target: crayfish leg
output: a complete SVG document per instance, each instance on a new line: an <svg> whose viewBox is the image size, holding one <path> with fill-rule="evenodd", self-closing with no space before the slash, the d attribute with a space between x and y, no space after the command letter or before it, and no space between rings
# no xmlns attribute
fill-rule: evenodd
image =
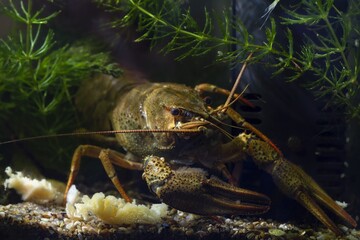
<svg viewBox="0 0 360 240"><path fill-rule="evenodd" d="M237 125L245 128L251 131L262 140L268 144L272 147L273 147L276 152L282 157L283 157L283 155L279 148L264 134L259 130L249 123L245 121L245 120L240 114L230 107L228 107L226 111L226 113Z"/></svg>
<svg viewBox="0 0 360 240"><path fill-rule="evenodd" d="M85 156L100 159L103 166L108 176L111 180L118 191L125 200L125 201L129 202L133 201L126 193L121 184L118 178L115 170L113 164L127 169L136 170L142 170L144 166L140 163L133 162L126 159L124 155L120 153L110 149L104 149L100 147L91 145L79 145L76 149L73 155L71 165L70 172L67 183L64 195L64 204L66 201L68 192L75 179L80 168L80 162L82 157Z"/></svg>

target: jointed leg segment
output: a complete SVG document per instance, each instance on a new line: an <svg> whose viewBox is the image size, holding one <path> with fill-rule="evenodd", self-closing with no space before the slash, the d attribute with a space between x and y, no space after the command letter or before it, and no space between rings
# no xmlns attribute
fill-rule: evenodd
<svg viewBox="0 0 360 240"><path fill-rule="evenodd" d="M219 94L226 96L228 96L230 95L230 91L226 89L218 87L218 86L211 84L207 83L203 83L196 86L195 89L196 90L201 93L204 92L209 92ZM241 96L239 95L241 94L234 93L233 97L234 99L239 98L240 101L247 105L251 107L254 107L254 104L253 104L249 101Z"/></svg>
<svg viewBox="0 0 360 240"><path fill-rule="evenodd" d="M127 195L120 182L118 178L115 170L113 164L129 169L134 170L142 170L144 166L140 163L133 162L126 159L124 155L120 153L113 150L108 149L104 149L96 146L90 145L79 145L73 155L70 173L66 187L64 195L64 201L65 203L68 192L76 177L80 167L81 156L85 156L100 159L108 176L111 180L121 195L127 202L131 202L131 198Z"/></svg>

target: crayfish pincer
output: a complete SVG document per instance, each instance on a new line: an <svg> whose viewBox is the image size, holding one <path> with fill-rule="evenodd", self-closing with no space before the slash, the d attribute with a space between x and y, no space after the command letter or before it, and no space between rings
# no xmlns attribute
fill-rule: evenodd
<svg viewBox="0 0 360 240"><path fill-rule="evenodd" d="M269 209L270 199L262 194L234 186L227 164L243 161L246 156L250 156L259 167L272 175L277 186L288 196L295 199L325 225L338 235L342 234L340 228L328 217L319 204L323 205L338 216L350 227L356 227L356 221L330 198L314 180L299 167L285 159L280 150L261 132L243 119L239 113L232 109L229 105L216 107L210 106L203 93L210 92L229 95L227 90L208 84L197 85L194 89L181 84L169 83L152 83L132 72L126 71L119 79L108 75L99 75L84 83L77 94L76 103L80 112L92 125L95 130L113 130L117 133L110 141L118 143L127 154L91 145L83 145L78 147L73 155L70 174L65 193L65 197L77 174L82 156L88 156L100 159L108 175L121 194L127 201L131 201L119 181L113 165L134 170L143 171L143 177L151 191L165 203L176 209L201 215L261 214ZM245 131L235 137L226 130L230 125L224 123L228 118ZM217 174L224 180L207 173ZM235 94L229 98L239 98Z"/></svg>
<svg viewBox="0 0 360 240"><path fill-rule="evenodd" d="M195 168L181 167L175 170L171 168L164 158L160 158L155 156L149 156L145 158L143 178L145 179L151 191L157 195L163 202L170 202L172 207L184 211L204 215L234 215L239 214L243 215L258 214L264 213L269 209L270 199L266 196L262 194L248 190L235 187L225 182L214 176L208 177L208 174L203 169Z"/></svg>

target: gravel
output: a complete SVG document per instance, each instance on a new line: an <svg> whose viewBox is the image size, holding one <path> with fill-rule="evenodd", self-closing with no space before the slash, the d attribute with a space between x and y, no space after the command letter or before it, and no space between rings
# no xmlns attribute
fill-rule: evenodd
<svg viewBox="0 0 360 240"><path fill-rule="evenodd" d="M77 221L69 219L66 215L64 207L56 205L40 205L28 202L24 202L17 204L11 204L4 206L0 205L0 239L102 239L144 239L148 240L155 239L263 239L271 240L290 239L310 239L319 240L342 239L353 240L360 239L360 231L341 226L345 233L345 236L337 237L327 229L321 226L316 226L296 225L292 223L280 223L270 219L262 219L258 217L235 217L231 218L219 217L202 217L174 210L170 210L168 215L163 219L162 223L155 225L146 225L140 224L119 226L106 224L97 218L90 221Z"/></svg>

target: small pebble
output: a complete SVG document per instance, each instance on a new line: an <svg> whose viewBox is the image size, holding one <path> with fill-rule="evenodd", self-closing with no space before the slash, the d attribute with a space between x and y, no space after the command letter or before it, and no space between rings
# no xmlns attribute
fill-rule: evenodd
<svg viewBox="0 0 360 240"><path fill-rule="evenodd" d="M280 229L269 229L268 232L272 235L280 237L281 236L285 235L285 232Z"/></svg>
<svg viewBox="0 0 360 240"><path fill-rule="evenodd" d="M189 236L193 235L194 232L193 229L188 229L190 230L186 230L185 233L188 237Z"/></svg>
<svg viewBox="0 0 360 240"><path fill-rule="evenodd" d="M254 224L251 223L247 225L247 228L250 229L254 229L255 228Z"/></svg>

